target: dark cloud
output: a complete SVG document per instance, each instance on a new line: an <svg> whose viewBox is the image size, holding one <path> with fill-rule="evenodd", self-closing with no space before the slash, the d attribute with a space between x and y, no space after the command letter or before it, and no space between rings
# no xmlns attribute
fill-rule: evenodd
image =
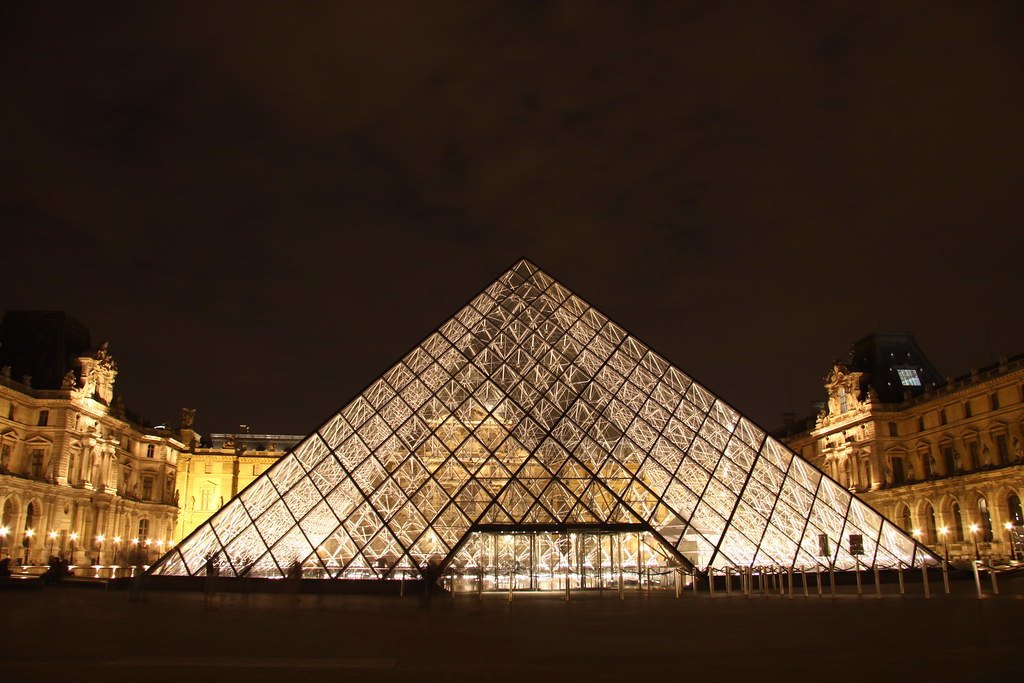
<svg viewBox="0 0 1024 683"><path fill-rule="evenodd" d="M81 317L121 360L120 384L133 408L157 420L171 418L182 405L198 405L203 430L220 430L241 422L271 431L306 431L349 397L520 255L526 255L754 418L775 425L778 413L817 398L829 360L871 329L914 330L941 370L955 373L1022 349L1019 212L1023 57L1020 9L1009 5L686 3L287 3L44 6L12 3L0 10L0 56L4 79L0 123L7 135L0 213L8 237L2 279L7 308L59 308Z"/></svg>

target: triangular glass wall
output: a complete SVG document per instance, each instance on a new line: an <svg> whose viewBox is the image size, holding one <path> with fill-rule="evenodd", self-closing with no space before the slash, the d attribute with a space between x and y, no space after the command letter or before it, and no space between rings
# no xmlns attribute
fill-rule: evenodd
<svg viewBox="0 0 1024 683"><path fill-rule="evenodd" d="M223 575L281 577L299 562L306 577L387 578L415 574L430 565L472 573L482 567L522 567L528 553L531 579L575 565L593 567L721 567L910 566L938 559L905 533L525 259L516 264L158 562L150 571L162 575L197 575L213 560Z"/></svg>

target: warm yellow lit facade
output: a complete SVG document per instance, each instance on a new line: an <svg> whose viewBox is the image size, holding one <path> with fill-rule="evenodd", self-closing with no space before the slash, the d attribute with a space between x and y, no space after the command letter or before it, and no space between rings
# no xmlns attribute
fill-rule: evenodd
<svg viewBox="0 0 1024 683"><path fill-rule="evenodd" d="M113 393L117 367L104 347L76 360L77 371L68 371L60 389L35 389L27 376L16 382L6 367L0 378L0 556L10 556L15 564L44 564L51 555L62 555L74 564L147 564L162 554L172 541L177 512L175 485L178 459L185 446L175 431L144 428L128 420Z"/></svg>
<svg viewBox="0 0 1024 683"><path fill-rule="evenodd" d="M791 430L784 440L788 446L942 555L955 559L991 558L996 560L1021 559L1021 547L1010 547L1022 528L1021 499L1024 492L1024 431L1024 356L1002 357L993 366L931 386L926 381L915 396L909 391L902 402L882 402L864 374L838 362L825 381L828 404L804 431Z"/></svg>
<svg viewBox="0 0 1024 683"><path fill-rule="evenodd" d="M179 461L176 487L181 492L179 500L180 509L174 539L178 541L185 537L280 458L288 449L300 440L301 436L249 434L234 435L212 434L210 447L199 447L183 453Z"/></svg>

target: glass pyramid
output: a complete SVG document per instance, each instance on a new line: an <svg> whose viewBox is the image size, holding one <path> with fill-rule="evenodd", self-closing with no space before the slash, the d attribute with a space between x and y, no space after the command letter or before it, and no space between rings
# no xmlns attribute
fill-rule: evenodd
<svg viewBox="0 0 1024 683"><path fill-rule="evenodd" d="M282 577L298 562L307 578L395 578L426 573L427 566L456 578L508 575L532 588L552 587L562 571L578 585L601 586L610 572L716 568L757 566L782 568L912 566L939 559L880 515L527 260L522 259L156 563L150 572L159 575L199 575L213 561L222 575Z"/></svg>

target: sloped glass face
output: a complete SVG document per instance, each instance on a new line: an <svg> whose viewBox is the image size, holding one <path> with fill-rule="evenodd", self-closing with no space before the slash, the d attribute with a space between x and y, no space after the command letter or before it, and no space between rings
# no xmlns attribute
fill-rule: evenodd
<svg viewBox="0 0 1024 683"><path fill-rule="evenodd" d="M810 567L832 563L839 569L876 564L884 567L938 561L920 545L578 297L525 260L519 262L153 566L153 574L197 575L216 563L220 575L282 577L298 563L306 577L389 578L415 574L428 565L450 566L463 538L483 525L506 527L644 525L673 563L700 568L736 566Z"/></svg>

